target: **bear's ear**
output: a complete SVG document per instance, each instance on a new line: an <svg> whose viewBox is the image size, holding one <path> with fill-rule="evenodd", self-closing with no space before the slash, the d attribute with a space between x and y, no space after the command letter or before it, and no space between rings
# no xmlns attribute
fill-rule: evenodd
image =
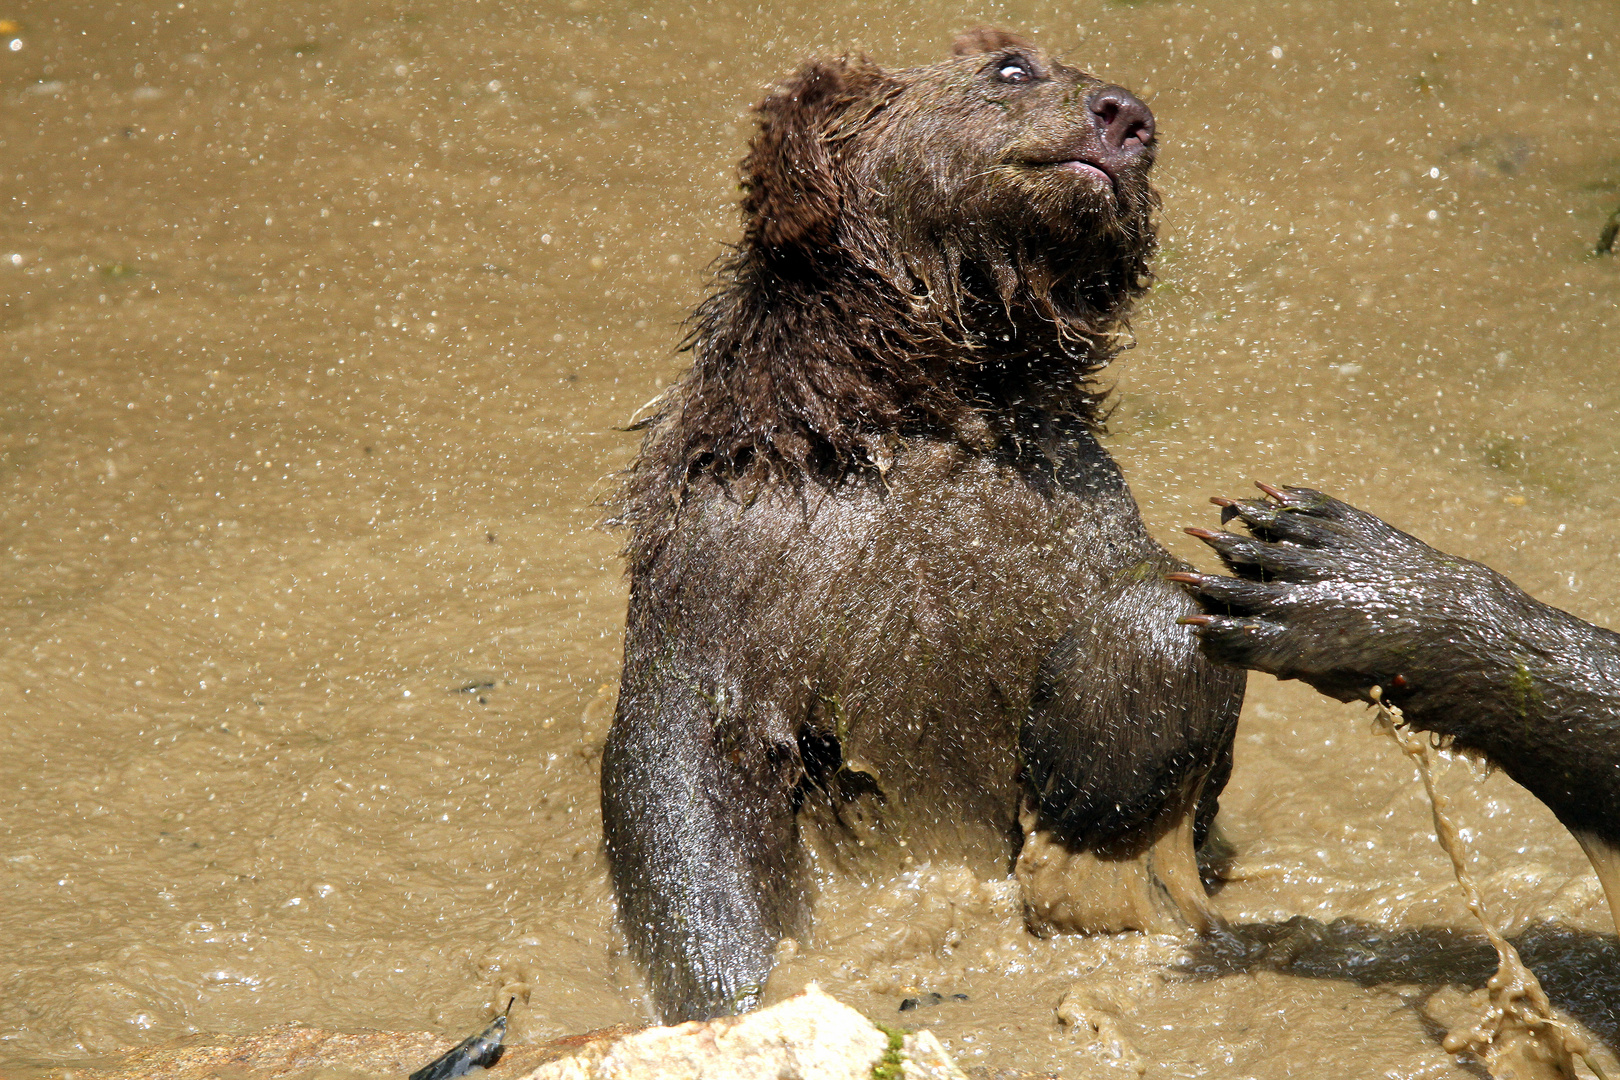
<svg viewBox="0 0 1620 1080"><path fill-rule="evenodd" d="M843 201L843 178L833 143L850 133L847 121L863 119L879 99L884 73L863 58L809 61L790 78L772 90L756 108L761 124L740 167L747 240L774 249L794 247L811 248L832 243Z"/></svg>
<svg viewBox="0 0 1620 1080"><path fill-rule="evenodd" d="M1032 43L1016 34L995 27L981 26L966 31L957 37L953 45L953 54L959 56L970 56L1012 49L1023 50L1033 48Z"/></svg>

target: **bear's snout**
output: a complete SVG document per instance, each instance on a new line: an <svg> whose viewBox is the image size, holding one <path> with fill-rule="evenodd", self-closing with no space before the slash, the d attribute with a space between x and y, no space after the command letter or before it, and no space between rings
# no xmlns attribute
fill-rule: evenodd
<svg viewBox="0 0 1620 1080"><path fill-rule="evenodd" d="M1094 93L1087 105L1105 150L1125 157L1134 156L1151 144L1155 135L1155 119L1148 106L1127 90L1118 86L1104 86Z"/></svg>

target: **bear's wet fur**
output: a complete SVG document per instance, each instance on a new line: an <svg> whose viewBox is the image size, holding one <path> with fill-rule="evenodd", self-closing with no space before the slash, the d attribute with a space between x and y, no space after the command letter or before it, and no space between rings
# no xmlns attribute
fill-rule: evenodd
<svg viewBox="0 0 1620 1080"><path fill-rule="evenodd" d="M1129 309L1148 284L1157 198L1147 178L1156 148L1152 113L1126 91L1056 62L1021 37L985 28L962 36L946 62L892 73L859 56L809 62L766 96L742 171L744 232L690 326L691 370L657 401L613 512L627 538L631 591L620 699L603 758L604 831L621 921L664 1021L706 1017L756 1005L780 939L807 933L813 867L890 871L907 859L953 858L994 876L1016 868L1033 928L1090 929L1202 924L1207 914L1193 859L1227 775L1243 676L1207 663L1178 618L1195 608L1163 575L1181 566L1149 538L1120 472L1096 439L1103 395L1093 378L1120 350Z"/></svg>

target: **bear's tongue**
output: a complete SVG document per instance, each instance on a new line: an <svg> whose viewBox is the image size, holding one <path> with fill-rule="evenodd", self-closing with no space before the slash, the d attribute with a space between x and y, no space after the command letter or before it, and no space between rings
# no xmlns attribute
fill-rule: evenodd
<svg viewBox="0 0 1620 1080"><path fill-rule="evenodd" d="M1063 163L1065 167L1074 172L1101 182L1109 191L1113 190L1113 180L1106 172L1094 165L1080 160L1072 160Z"/></svg>

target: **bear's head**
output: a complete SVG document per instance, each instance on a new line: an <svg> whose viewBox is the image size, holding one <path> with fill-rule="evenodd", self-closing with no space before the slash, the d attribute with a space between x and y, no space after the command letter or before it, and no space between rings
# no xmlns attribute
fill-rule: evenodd
<svg viewBox="0 0 1620 1080"><path fill-rule="evenodd" d="M1004 31L982 28L959 37L951 60L890 73L859 57L809 62L758 105L760 127L742 164L745 252L788 273L827 274L851 263L880 272L910 295L926 297L936 314L960 321L973 302L993 304L1017 320L1032 313L1093 335L1110 329L1144 285L1155 242L1153 219L1158 200L1148 178L1156 150L1154 115L1128 91L1051 59L1032 43Z"/></svg>

